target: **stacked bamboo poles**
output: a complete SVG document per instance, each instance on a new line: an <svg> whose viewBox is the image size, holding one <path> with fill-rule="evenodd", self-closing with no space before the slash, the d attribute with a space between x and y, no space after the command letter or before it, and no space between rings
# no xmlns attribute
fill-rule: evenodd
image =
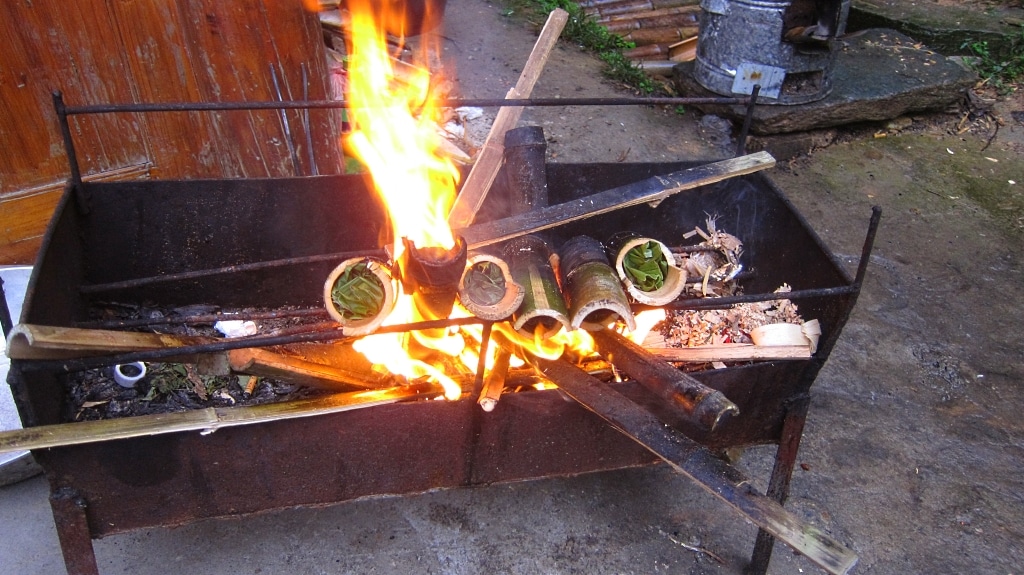
<svg viewBox="0 0 1024 575"><path fill-rule="evenodd" d="M610 32L621 36L626 40L634 43L636 47L623 53L630 60L667 60L670 56L671 46L689 38L695 37L698 33L700 13L700 0L580 0L579 4L586 14L592 17Z"/></svg>

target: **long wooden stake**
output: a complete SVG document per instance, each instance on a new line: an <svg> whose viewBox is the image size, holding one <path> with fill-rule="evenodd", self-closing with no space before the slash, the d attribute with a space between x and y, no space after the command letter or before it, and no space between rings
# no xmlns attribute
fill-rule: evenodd
<svg viewBox="0 0 1024 575"><path fill-rule="evenodd" d="M607 385L565 361L532 357L528 360L569 396L669 464L674 470L691 478L699 485L728 504L751 521L830 573L840 575L848 573L859 559L855 553L827 534L786 510L775 500L760 494L750 486L750 481L740 472L702 446L672 428L665 425L658 418Z"/></svg>
<svg viewBox="0 0 1024 575"><path fill-rule="evenodd" d="M253 406L213 407L200 410L41 426L4 432L0 432L0 453L56 447L184 431L198 431L209 433L221 428L348 411L393 403L406 400L435 398L443 394L443 387L434 383L420 383L414 385L375 390L340 393L324 397Z"/></svg>
<svg viewBox="0 0 1024 575"><path fill-rule="evenodd" d="M522 214L457 230L458 234L465 238L471 250L513 238L624 208L647 203L657 203L676 193L765 169L775 165L775 159L768 153L764 151L711 163L607 190L560 204L532 210Z"/></svg>
<svg viewBox="0 0 1024 575"><path fill-rule="evenodd" d="M497 114L483 146L448 216L449 225L453 228L464 228L472 223L495 179L502 162L505 133L516 125L524 110L520 106L500 108ZM529 97L558 38L568 19L568 13L561 9L555 9L550 15L526 63L515 87L508 92L506 99L524 99Z"/></svg>

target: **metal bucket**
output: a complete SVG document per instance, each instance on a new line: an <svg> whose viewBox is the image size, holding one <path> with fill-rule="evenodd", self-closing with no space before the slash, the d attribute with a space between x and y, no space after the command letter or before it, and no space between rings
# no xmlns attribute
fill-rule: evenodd
<svg viewBox="0 0 1024 575"><path fill-rule="evenodd" d="M771 104L802 104L819 100L827 96L832 90L831 74L835 63L834 37L844 32L850 0L837 0L838 11L829 27L831 36L822 43L797 43L784 40L787 31L786 18L793 0L701 0L702 13L694 72L694 79L708 90L723 95L750 94L754 85L760 85L759 102Z"/></svg>

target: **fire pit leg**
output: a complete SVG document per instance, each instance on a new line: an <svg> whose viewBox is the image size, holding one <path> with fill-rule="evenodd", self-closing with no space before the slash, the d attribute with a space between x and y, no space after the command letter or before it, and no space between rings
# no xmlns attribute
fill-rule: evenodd
<svg viewBox="0 0 1024 575"><path fill-rule="evenodd" d="M86 502L79 492L69 487L63 487L51 492L50 501L66 569L68 575L99 575L86 514Z"/></svg>
<svg viewBox="0 0 1024 575"><path fill-rule="evenodd" d="M788 404L773 469L765 495L783 505L788 498L790 483L795 465L797 454L805 423L809 405L809 397L805 395ZM749 567L745 572L749 575L766 575L776 538L763 529L759 529Z"/></svg>

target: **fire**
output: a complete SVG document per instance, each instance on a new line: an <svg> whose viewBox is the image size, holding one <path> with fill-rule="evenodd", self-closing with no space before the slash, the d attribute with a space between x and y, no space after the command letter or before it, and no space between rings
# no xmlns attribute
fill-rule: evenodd
<svg viewBox="0 0 1024 575"><path fill-rule="evenodd" d="M348 90L349 118L352 130L345 142L346 149L366 166L387 209L392 231L392 259L401 263L407 240L419 250L426 248L452 249L457 243L446 219L456 194L460 174L454 164L438 151L436 131L438 107L432 93L429 69L430 55L424 52L422 67L404 67L399 82L385 30L403 29L394 24L399 16L388 11L400 3L365 0L349 0ZM412 381L426 376L444 386L446 399L455 400L461 396L461 386L436 366L416 358L441 355L459 359L468 373L476 373L483 335L481 326L465 326L461 329L438 329L364 336L353 345L372 362ZM558 358L569 349L581 358L594 352L593 340L583 331L564 332L549 340L538 333L531 337L518 333L506 323L493 324L497 338L544 358ZM384 324L410 323L427 319L416 305L413 296L399 289L395 306ZM494 364L498 346L492 341L483 365L489 369ZM457 304L449 317L467 317L469 312ZM512 367L523 365L522 359L512 358Z"/></svg>
<svg viewBox="0 0 1024 575"><path fill-rule="evenodd" d="M347 149L369 169L376 189L388 209L393 241L392 257L399 262L405 248L403 237L418 248L437 247L448 251L457 243L445 219L455 197L460 174L452 162L437 152L436 127L437 105L433 98L428 67L413 67L398 82L386 31L400 16L390 12L402 3L351 0L347 4L350 12L348 86L349 118L352 130L345 143ZM410 337L406 334L367 336L356 345L372 362L384 365L392 372L412 379L427 376L437 380L446 388L446 398L457 399L461 393L460 386L433 366L409 356ZM464 346L460 335L447 333L426 335L414 332L420 345L457 356ZM400 293L395 307L386 323L393 324L421 320L409 294Z"/></svg>
<svg viewBox="0 0 1024 575"><path fill-rule="evenodd" d="M438 246L447 250L454 246L455 239L445 219L454 200L460 173L452 161L437 152L436 121L439 109L431 91L431 79L428 67L414 67L398 81L383 25L398 16L388 13L395 3L353 0L348 3L350 14L348 89L349 114L352 131L347 140L347 147L370 171L376 188L388 209L394 238L393 257L398 259L403 249L401 238L408 238L418 247Z"/></svg>

